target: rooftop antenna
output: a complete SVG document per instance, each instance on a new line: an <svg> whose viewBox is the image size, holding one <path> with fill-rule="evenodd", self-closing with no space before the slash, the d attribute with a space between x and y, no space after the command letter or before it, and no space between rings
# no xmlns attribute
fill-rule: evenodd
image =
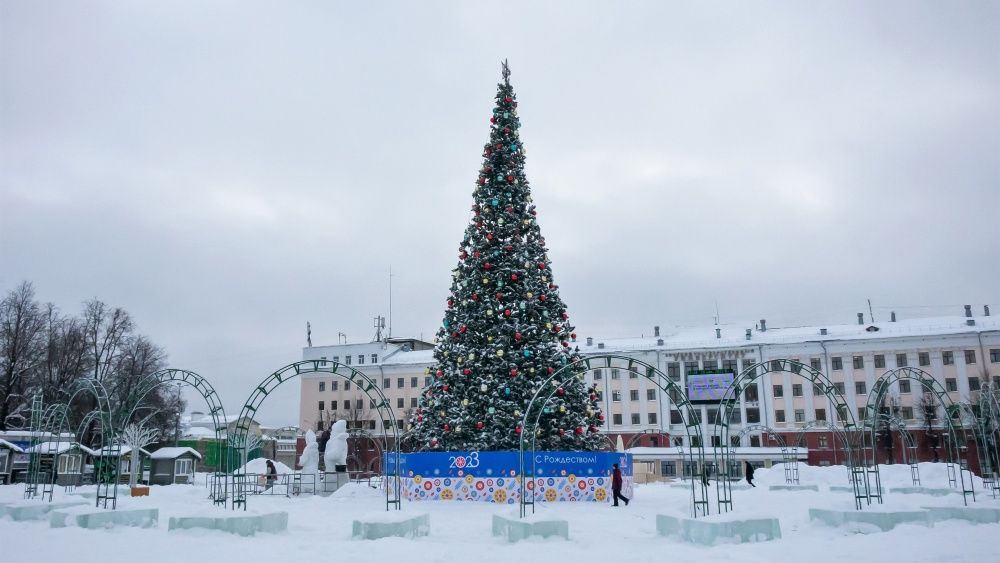
<svg viewBox="0 0 1000 563"><path fill-rule="evenodd" d="M374 319L374 327L376 331L374 342L382 342L382 332L385 327L385 317L381 316L375 316Z"/></svg>
<svg viewBox="0 0 1000 563"><path fill-rule="evenodd" d="M389 306L388 319L389 323L388 330L388 338L391 339L392 337L392 281L393 273L392 275L391 263L389 269Z"/></svg>
<svg viewBox="0 0 1000 563"><path fill-rule="evenodd" d="M714 300L715 304L715 313L716 311L715 320L715 324L718 325L721 323L721 318L720 316L718 303L717 299Z"/></svg>
<svg viewBox="0 0 1000 563"><path fill-rule="evenodd" d="M871 305L871 300L870 298L866 301L868 301L869 310L871 323L875 324L875 319L873 314L872 303Z"/></svg>
<svg viewBox="0 0 1000 563"><path fill-rule="evenodd" d="M342 337L343 341L343 344L347 345L347 339L346 334L342 332L338 332L338 343L339 345Z"/></svg>
<svg viewBox="0 0 1000 563"><path fill-rule="evenodd" d="M308 347L312 347L311 334L311 326L310 322L307 321L307 343Z"/></svg>

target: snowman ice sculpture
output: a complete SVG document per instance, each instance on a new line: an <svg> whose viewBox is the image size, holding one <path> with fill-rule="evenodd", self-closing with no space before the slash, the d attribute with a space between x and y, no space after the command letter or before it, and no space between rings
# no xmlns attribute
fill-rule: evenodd
<svg viewBox="0 0 1000 563"><path fill-rule="evenodd" d="M304 475L314 475L318 472L319 452L315 434L312 430L306 431L305 440L306 444L300 458L301 472Z"/></svg>
<svg viewBox="0 0 1000 563"><path fill-rule="evenodd" d="M328 472L335 472L337 466L345 466L346 464L348 447L347 440L349 436L346 430L347 421L340 420L333 423L330 429L330 437L325 449L324 456L325 470Z"/></svg>

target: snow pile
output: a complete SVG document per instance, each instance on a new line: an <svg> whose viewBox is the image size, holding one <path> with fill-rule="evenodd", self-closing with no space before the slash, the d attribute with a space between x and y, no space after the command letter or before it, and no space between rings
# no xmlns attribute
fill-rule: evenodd
<svg viewBox="0 0 1000 563"><path fill-rule="evenodd" d="M336 498L348 498L352 499L357 498L385 498L385 493L383 490L370 487L370 486L358 483L347 483L339 488L329 496Z"/></svg>
<svg viewBox="0 0 1000 563"><path fill-rule="evenodd" d="M237 473L260 474L267 474L268 470L266 463L268 459L264 458L258 458L248 462L247 464L236 471ZM272 460L275 466L278 475L281 475L294 473L294 471L286 465L278 461Z"/></svg>

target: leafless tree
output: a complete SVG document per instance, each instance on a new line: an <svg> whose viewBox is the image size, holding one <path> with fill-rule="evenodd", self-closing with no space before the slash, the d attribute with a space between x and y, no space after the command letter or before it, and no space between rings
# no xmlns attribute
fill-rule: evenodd
<svg viewBox="0 0 1000 563"><path fill-rule="evenodd" d="M155 428L148 428L141 424L130 423L124 427L118 438L122 446L131 448L130 457L130 466L129 487L135 487L138 482L138 472L141 465L140 460L140 449L156 441L160 434Z"/></svg>
<svg viewBox="0 0 1000 563"><path fill-rule="evenodd" d="M135 327L129 313L120 307L111 307L96 298L84 303L83 323L94 379L103 383L115 372L123 358L129 336Z"/></svg>
<svg viewBox="0 0 1000 563"><path fill-rule="evenodd" d="M0 303L0 429L6 429L9 417L16 415L23 418L25 412L30 406L30 399L27 395L31 373L42 359L44 319L35 297L34 286L29 282L25 281L6 295Z"/></svg>

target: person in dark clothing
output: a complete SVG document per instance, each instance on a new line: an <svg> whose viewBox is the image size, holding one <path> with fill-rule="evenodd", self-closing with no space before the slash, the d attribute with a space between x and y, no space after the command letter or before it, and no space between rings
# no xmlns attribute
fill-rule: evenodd
<svg viewBox="0 0 1000 563"><path fill-rule="evenodd" d="M277 474L276 467L271 460L266 460L266 477L267 489L270 489L273 485L277 478Z"/></svg>
<svg viewBox="0 0 1000 563"><path fill-rule="evenodd" d="M754 472L754 467L747 461L745 461L745 473L747 482L753 487L756 488L753 482Z"/></svg>
<svg viewBox="0 0 1000 563"><path fill-rule="evenodd" d="M620 498L624 502L626 506L629 504L629 499L621 495L622 483L622 475L620 470L618 464L613 464L612 481L612 489L614 501L613 506L619 506L618 502Z"/></svg>
<svg viewBox="0 0 1000 563"><path fill-rule="evenodd" d="M712 465L707 463L703 476L703 484L707 487L709 484L709 479L711 475L712 471Z"/></svg>

